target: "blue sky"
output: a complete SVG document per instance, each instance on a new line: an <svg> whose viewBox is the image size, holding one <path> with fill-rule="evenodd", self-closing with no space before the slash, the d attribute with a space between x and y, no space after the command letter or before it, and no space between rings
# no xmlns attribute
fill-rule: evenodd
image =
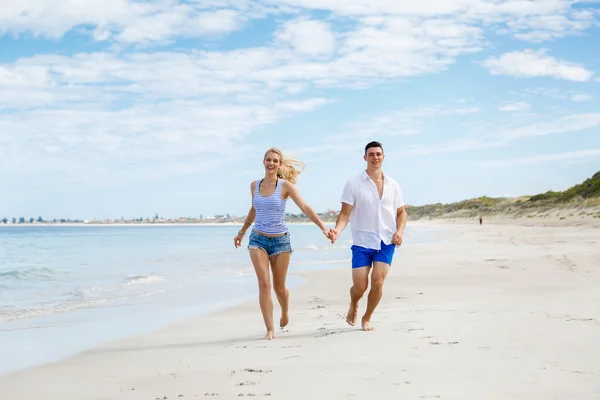
<svg viewBox="0 0 600 400"><path fill-rule="evenodd" d="M344 181L364 169L363 148L369 140L381 140L386 151L385 172L400 181L407 204L447 203L477 196L516 196L566 188L587 178L600 169L600 2L555 0L451 0L439 1L363 0L145 0L89 0L85 2L32 0L26 1L4 0L0 12L0 177L0 217L130 218L158 214L171 217L245 213L250 205L249 183L261 177L263 151L274 145L304 161L308 165L298 184L302 195L316 210L338 209ZM289 212L299 212L291 202Z"/></svg>

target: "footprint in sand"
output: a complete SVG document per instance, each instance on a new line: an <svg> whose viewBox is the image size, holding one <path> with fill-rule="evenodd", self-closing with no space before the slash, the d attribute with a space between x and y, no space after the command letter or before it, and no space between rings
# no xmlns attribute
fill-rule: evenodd
<svg viewBox="0 0 600 400"><path fill-rule="evenodd" d="M256 385L256 382L246 381L242 382L240 382L235 385L237 386L252 386Z"/></svg>
<svg viewBox="0 0 600 400"><path fill-rule="evenodd" d="M331 331L333 332L324 332L323 330L323 332L319 334L314 336L314 338L320 338L335 334L337 332Z"/></svg>
<svg viewBox="0 0 600 400"><path fill-rule="evenodd" d="M432 345L444 345L442 344L450 345L454 345L460 343L456 341L448 342L444 343L436 341L431 341L433 342L428 342Z"/></svg>
<svg viewBox="0 0 600 400"><path fill-rule="evenodd" d="M242 371L253 373L269 373L273 371L271 370L267 370L251 368L246 368Z"/></svg>
<svg viewBox="0 0 600 400"><path fill-rule="evenodd" d="M313 297L309 300L309 303L321 303L325 300L324 299L320 297L315 296Z"/></svg>

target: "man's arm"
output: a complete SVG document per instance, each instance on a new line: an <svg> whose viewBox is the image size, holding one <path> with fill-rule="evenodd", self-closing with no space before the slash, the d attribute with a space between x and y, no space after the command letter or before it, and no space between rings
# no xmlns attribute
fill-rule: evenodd
<svg viewBox="0 0 600 400"><path fill-rule="evenodd" d="M350 215L353 208L353 206L346 203L342 203L341 211L340 212L336 220L336 224L334 229L340 233L340 235L347 226L349 222Z"/></svg>
<svg viewBox="0 0 600 400"><path fill-rule="evenodd" d="M397 210L396 222L397 230L392 238L392 243L398 245L402 244L404 232L407 221L407 213L404 205L398 209Z"/></svg>
<svg viewBox="0 0 600 400"><path fill-rule="evenodd" d="M350 205L342 202L342 207L340 212L336 220L335 228L332 228L332 230L335 235L336 240L339 236L347 226L349 222L350 215L353 208L354 207Z"/></svg>
<svg viewBox="0 0 600 400"><path fill-rule="evenodd" d="M401 208L397 209L397 215L396 220L397 232L399 232L402 236L404 233L405 228L407 221L407 212L404 205Z"/></svg>

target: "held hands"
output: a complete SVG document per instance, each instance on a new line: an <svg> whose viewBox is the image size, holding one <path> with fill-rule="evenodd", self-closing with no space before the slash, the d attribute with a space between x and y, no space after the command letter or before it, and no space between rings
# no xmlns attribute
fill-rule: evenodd
<svg viewBox="0 0 600 400"><path fill-rule="evenodd" d="M330 240L332 244L334 243L337 238L333 231L335 231L332 229L328 230L324 228L325 229L322 229L323 234L326 236L328 240Z"/></svg>
<svg viewBox="0 0 600 400"><path fill-rule="evenodd" d="M330 228L330 229L326 234L327 238L331 241L332 244L334 244L336 240L337 240L339 236L339 232L334 228Z"/></svg>

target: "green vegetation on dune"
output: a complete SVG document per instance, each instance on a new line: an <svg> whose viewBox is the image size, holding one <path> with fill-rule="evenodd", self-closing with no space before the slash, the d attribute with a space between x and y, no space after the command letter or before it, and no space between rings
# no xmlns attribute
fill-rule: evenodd
<svg viewBox="0 0 600 400"><path fill-rule="evenodd" d="M421 206L406 206L410 219L435 218L475 218L488 215L502 215L519 217L536 212L546 212L553 209L570 208L595 207L600 206L600 170L590 178L581 183L561 192L550 191L532 196L525 196L517 198L492 198L485 196L448 204L439 203Z"/></svg>
<svg viewBox="0 0 600 400"><path fill-rule="evenodd" d="M562 192L549 191L545 193L533 196L528 200L531 202L543 202L547 201L555 203L558 202L566 202L578 198L587 199L595 197L600 197L600 170L592 177L586 180L582 183L574 186Z"/></svg>

